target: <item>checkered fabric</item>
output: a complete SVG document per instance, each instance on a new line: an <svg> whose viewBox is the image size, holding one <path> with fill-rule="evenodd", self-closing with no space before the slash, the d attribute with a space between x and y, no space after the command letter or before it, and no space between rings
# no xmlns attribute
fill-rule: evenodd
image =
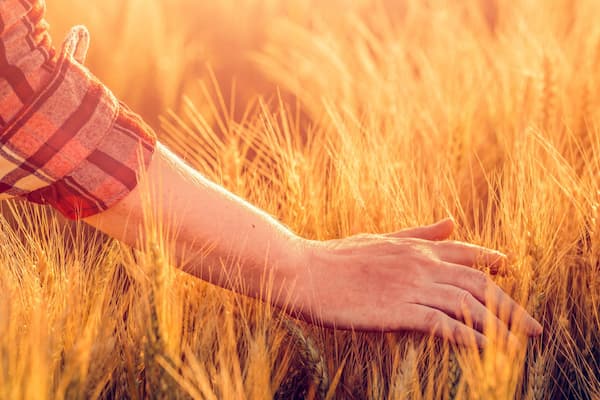
<svg viewBox="0 0 600 400"><path fill-rule="evenodd" d="M140 118L121 102L82 65L89 42L89 34L84 27L73 27L59 55L53 49L44 16L45 10L44 0L0 0L0 199L17 196L24 197L33 202L52 205L70 219L83 218L106 210L123 198L136 186L140 170L148 166L156 144L155 133Z"/></svg>

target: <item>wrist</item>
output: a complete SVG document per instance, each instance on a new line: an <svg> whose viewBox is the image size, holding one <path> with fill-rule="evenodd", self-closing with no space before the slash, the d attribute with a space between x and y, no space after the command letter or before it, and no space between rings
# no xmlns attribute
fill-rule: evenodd
<svg viewBox="0 0 600 400"><path fill-rule="evenodd" d="M319 279L316 275L319 275L322 271L322 267L317 267L317 263L324 255L324 249L320 241L307 239L299 236L295 236L290 239L290 244L283 261L274 275L278 277L274 281L273 293L277 295L269 302L290 312L295 316L300 317L308 317L315 313L314 301Z"/></svg>
<svg viewBox="0 0 600 400"><path fill-rule="evenodd" d="M256 296L278 307L286 309L290 307L296 308L299 287L303 286L303 281L306 277L306 271L311 255L312 248L311 241L304 238L290 231L286 231L282 239L272 242L275 246L271 246L266 264L268 268L264 270L264 273L261 279L261 286L266 286L266 296Z"/></svg>

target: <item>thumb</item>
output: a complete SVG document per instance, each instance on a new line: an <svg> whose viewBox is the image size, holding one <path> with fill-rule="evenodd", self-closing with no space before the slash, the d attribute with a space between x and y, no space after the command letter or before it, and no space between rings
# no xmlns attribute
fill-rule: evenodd
<svg viewBox="0 0 600 400"><path fill-rule="evenodd" d="M452 218L447 218L434 224L420 227L406 229L396 232L385 234L384 236L396 238L416 238L425 240L438 241L447 239L452 233L454 229L455 223Z"/></svg>

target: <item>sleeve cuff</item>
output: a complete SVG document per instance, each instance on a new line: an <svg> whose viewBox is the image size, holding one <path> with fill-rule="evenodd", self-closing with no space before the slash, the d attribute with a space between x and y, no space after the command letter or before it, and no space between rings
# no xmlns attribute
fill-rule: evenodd
<svg viewBox="0 0 600 400"><path fill-rule="evenodd" d="M110 208L129 194L137 185L140 171L147 168L152 158L156 143L153 131L134 113L123 104L120 104L117 118L109 132L91 153L68 175L49 186L35 191L27 195L28 200L39 203L51 205L68 218L73 219L85 218L97 214Z"/></svg>
<svg viewBox="0 0 600 400"><path fill-rule="evenodd" d="M111 130L117 118L119 103L109 90L68 54L64 54L56 65L55 70L49 82L30 103L23 107L15 117L3 130L0 139L5 158L13 158L17 167L2 178L2 184L13 187L13 194L18 195L46 186L72 173L78 165L88 157Z"/></svg>
<svg viewBox="0 0 600 400"><path fill-rule="evenodd" d="M18 167L4 177L1 183L9 195L22 196L33 202L51 205L67 217L73 219L88 217L108 209L123 198L136 187L140 170L148 166L156 144L155 134L148 125L125 105L119 102L105 86L77 61L78 43L71 40L66 43L50 81L34 100L18 114L4 131L1 138L3 150L16 158Z"/></svg>

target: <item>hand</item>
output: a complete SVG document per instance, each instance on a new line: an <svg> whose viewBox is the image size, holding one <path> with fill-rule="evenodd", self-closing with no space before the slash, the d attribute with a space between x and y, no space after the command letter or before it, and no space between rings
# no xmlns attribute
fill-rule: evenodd
<svg viewBox="0 0 600 400"><path fill-rule="evenodd" d="M498 318L503 309L508 310L507 320L521 328L529 335L540 335L543 327L497 286L485 273L469 267L481 262L495 269L506 262L506 256L499 252L470 244L446 240L453 231L454 223L450 218L433 225L383 235L361 234L343 239L312 243L306 276L296 283L300 303L298 308L302 314L330 326L363 330L382 330L386 331L411 330L434 334L460 344L476 343L482 348L488 340L482 333L492 327L499 333L511 337L506 323Z"/></svg>

